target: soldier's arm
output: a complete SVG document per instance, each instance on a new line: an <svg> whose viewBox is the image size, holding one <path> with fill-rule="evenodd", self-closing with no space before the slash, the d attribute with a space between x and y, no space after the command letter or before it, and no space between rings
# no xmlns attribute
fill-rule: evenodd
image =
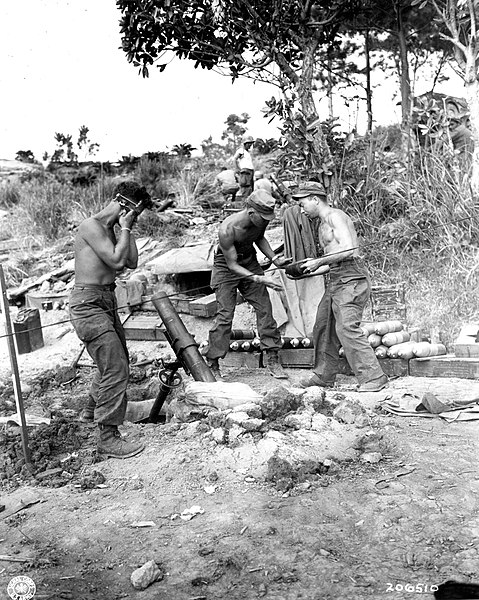
<svg viewBox="0 0 479 600"><path fill-rule="evenodd" d="M91 248L98 257L109 267L115 270L122 270L127 264L130 248L130 235L128 231L122 229L116 244L111 240L102 227L95 219L88 219L79 226L78 233Z"/></svg>
<svg viewBox="0 0 479 600"><path fill-rule="evenodd" d="M234 244L234 233L233 226L228 224L220 226L219 237L219 244L224 255L229 269L241 277L246 278L253 282L262 284L269 288L279 291L283 288L278 284L261 275L253 273L239 264L237 260L237 253Z"/></svg>

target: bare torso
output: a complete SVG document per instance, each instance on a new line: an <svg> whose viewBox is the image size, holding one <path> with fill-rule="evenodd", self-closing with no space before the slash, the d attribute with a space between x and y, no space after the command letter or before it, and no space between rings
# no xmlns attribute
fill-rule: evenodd
<svg viewBox="0 0 479 600"><path fill-rule="evenodd" d="M319 227L319 242L325 254L335 254L351 248L354 249L351 256L359 256L357 235L354 225L350 217L342 211L338 209L331 208L330 212L321 221Z"/></svg>
<svg viewBox="0 0 479 600"><path fill-rule="evenodd" d="M84 284L107 285L114 282L116 275L116 270L107 265L98 255L87 241L88 239L108 238L116 246L116 238L113 229L92 217L85 220L80 226L75 239L75 280L76 284L82 283Z"/></svg>
<svg viewBox="0 0 479 600"><path fill-rule="evenodd" d="M226 218L220 226L219 235L220 246L223 248L226 240L227 247L232 242L238 253L241 253L248 248L252 247L253 243L263 238L267 225L267 221L258 226L251 222L250 218L242 212L233 214Z"/></svg>

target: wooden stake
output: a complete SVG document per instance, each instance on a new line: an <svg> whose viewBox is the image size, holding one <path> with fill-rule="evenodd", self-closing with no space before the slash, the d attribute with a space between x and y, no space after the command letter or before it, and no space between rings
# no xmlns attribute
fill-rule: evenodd
<svg viewBox="0 0 479 600"><path fill-rule="evenodd" d="M0 264L0 293L1 308L4 316L6 337L8 344L12 372L12 376L17 412L20 418L21 428L21 435L24 457L28 469L32 470L30 451L28 443L28 437L26 421L22 395L16 351L14 341L5 281L4 273L2 264Z"/></svg>

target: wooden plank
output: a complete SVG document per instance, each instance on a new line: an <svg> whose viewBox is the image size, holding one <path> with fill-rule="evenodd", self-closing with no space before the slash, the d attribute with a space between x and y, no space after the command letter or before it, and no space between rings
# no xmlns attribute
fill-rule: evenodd
<svg viewBox="0 0 479 600"><path fill-rule="evenodd" d="M457 357L453 355L446 355L437 357L411 359L409 362L409 372L411 376L420 377L454 377L468 379L479 379L479 359L475 358L469 358Z"/></svg>
<svg viewBox="0 0 479 600"><path fill-rule="evenodd" d="M132 315L123 326L125 331L125 336L127 340L146 340L165 341L166 337L164 331L161 318L157 315Z"/></svg>
<svg viewBox="0 0 479 600"><path fill-rule="evenodd" d="M4 240L0 242L0 251L1 253L8 252L18 249L21 247L19 241L14 239L7 239L9 240Z"/></svg>
<svg viewBox="0 0 479 600"><path fill-rule="evenodd" d="M221 361L220 366L231 367L236 367L259 368L263 366L262 359L262 354L259 352L228 352L224 359Z"/></svg>
<svg viewBox="0 0 479 600"><path fill-rule="evenodd" d="M31 282L20 286L16 288L12 288L7 291L8 297L9 299L14 300L22 296L27 292L35 287L52 278L58 278L63 275L68 274L74 274L74 259L71 259L62 266L45 274Z"/></svg>

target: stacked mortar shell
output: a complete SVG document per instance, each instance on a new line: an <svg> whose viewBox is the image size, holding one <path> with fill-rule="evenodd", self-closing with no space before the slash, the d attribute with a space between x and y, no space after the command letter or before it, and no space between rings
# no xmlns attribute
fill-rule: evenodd
<svg viewBox="0 0 479 600"><path fill-rule="evenodd" d="M237 352L252 352L260 350L260 340L257 336L252 338L244 339L231 339L229 347L230 351ZM304 338L298 337L293 338L289 337L287 338L282 338L281 341L283 349L298 349L311 348L313 347L313 343L311 339L307 337Z"/></svg>

